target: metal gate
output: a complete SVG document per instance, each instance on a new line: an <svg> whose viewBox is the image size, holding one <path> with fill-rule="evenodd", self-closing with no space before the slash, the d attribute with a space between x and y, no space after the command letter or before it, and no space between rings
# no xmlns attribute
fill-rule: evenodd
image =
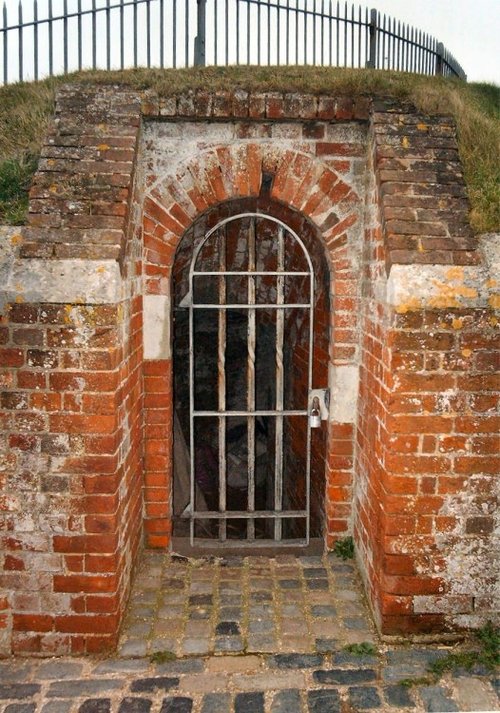
<svg viewBox="0 0 500 713"><path fill-rule="evenodd" d="M268 215L248 212L236 215L221 221L205 234L194 253L189 272L189 316L190 506L185 513L190 519L190 545L243 547L308 545L310 529L310 470L311 438L308 423L308 408L312 374L314 272L310 256L298 235L281 221Z"/></svg>

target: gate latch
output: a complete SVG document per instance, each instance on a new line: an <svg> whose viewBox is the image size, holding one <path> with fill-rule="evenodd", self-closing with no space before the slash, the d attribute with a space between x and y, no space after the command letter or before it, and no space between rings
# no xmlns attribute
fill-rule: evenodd
<svg viewBox="0 0 500 713"><path fill-rule="evenodd" d="M329 414L330 391L327 387L326 389L312 389L309 393L309 424L310 428L319 428L321 425L321 421L328 420Z"/></svg>

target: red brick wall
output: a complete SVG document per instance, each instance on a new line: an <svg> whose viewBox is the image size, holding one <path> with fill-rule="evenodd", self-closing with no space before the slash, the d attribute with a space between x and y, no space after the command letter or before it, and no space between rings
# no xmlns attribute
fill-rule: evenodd
<svg viewBox="0 0 500 713"><path fill-rule="evenodd" d="M143 301L154 295L169 297L176 246L198 217L228 201L258 199L264 175L273 177L268 203L276 213L311 226L310 241L325 258L330 272L329 345L324 315L317 320L325 341L317 355L315 386L323 386L327 365L335 392L360 369L358 403L351 413L336 392L329 427L324 426L326 465L323 476L321 456L315 466L318 502L323 479L326 545L353 532L369 598L381 629L386 633L427 632L478 624L494 615L493 537L497 436L493 299L489 301L485 262L467 223L467 207L453 127L447 117L432 118L384 102L295 95L195 92L172 98L142 97L144 141L139 139L141 96L120 89L63 88L31 196L29 225L12 238L12 269L20 270L27 284L19 285L8 270L8 303L0 323L1 443L7 468L0 473L0 528L2 543L0 582L0 646L4 652L53 654L103 650L114 645L143 529L149 546L168 547L171 533L172 446L172 365L170 357L143 359ZM366 132L370 124L369 161L366 165ZM168 142L180 135L177 150Z"/></svg>
<svg viewBox="0 0 500 713"><path fill-rule="evenodd" d="M374 220L367 228L365 240L365 276L359 411L357 428L355 537L369 595L381 631L390 634L441 632L463 626L476 626L497 615L494 592L498 569L490 547L497 504L494 482L498 467L498 383L494 373L498 365L498 336L494 336L497 320L491 307L468 309L466 300L478 301L480 285L466 282L464 268L458 266L432 278L436 265L474 265L483 260L466 220L466 205L453 127L448 120L398 113L374 114L374 152L376 184L372 181L368 201L381 216L381 229ZM408 297L394 308L379 296L387 289L384 263L389 271L395 263L432 265L425 299L408 289Z"/></svg>

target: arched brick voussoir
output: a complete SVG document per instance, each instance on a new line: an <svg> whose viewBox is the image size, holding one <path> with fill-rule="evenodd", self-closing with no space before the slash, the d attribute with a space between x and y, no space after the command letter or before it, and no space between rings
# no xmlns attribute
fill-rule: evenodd
<svg viewBox="0 0 500 713"><path fill-rule="evenodd" d="M194 157L155 183L145 202L145 217L156 221L160 227L155 231L156 237L163 231L162 239L175 246L185 230L197 216L211 206L234 198L257 197L260 193L264 172L272 177L271 197L296 209L312 221L324 236L326 244L340 229L345 230L355 223L353 216L360 199L352 188L318 157L298 150L282 147L273 142L242 142L212 147Z"/></svg>
<svg viewBox="0 0 500 713"><path fill-rule="evenodd" d="M144 219L148 218L166 230L166 232L172 233L180 238L185 230L185 227L172 216L165 207L159 204L149 196L146 196L143 204L144 212Z"/></svg>

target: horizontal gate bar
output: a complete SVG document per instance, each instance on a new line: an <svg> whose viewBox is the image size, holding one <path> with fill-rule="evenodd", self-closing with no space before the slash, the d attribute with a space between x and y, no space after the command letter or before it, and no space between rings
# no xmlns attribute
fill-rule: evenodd
<svg viewBox="0 0 500 713"><path fill-rule="evenodd" d="M305 271L219 271L221 272L213 271L194 271L193 276L225 276L277 276L284 277L289 276L293 277L300 276L309 276L311 272Z"/></svg>
<svg viewBox="0 0 500 713"><path fill-rule="evenodd" d="M193 416L207 417L212 416L226 416L228 417L235 416L308 416L308 410L257 410L253 411L237 410L232 411L193 411Z"/></svg>
<svg viewBox="0 0 500 713"><path fill-rule="evenodd" d="M264 304L257 304L251 305L243 303L228 304L222 305L213 303L207 304L193 303L192 306L195 309L214 309L218 310L225 309L244 309L248 310L259 309L279 309L302 308L310 308L310 303L284 303L282 306L274 303Z"/></svg>
<svg viewBox="0 0 500 713"><path fill-rule="evenodd" d="M265 519L288 518L296 518L307 517L307 511L285 511L280 511L227 511L223 513L216 511L196 511L186 514L188 518L193 519L247 519L260 518Z"/></svg>
<svg viewBox="0 0 500 713"><path fill-rule="evenodd" d="M224 549L229 548L234 549L239 548L243 549L248 548L270 548L268 547L276 548L276 541L271 539L255 540L250 541L245 539L241 540L233 539L222 541L216 539L196 538L194 540L196 547L205 548L213 548ZM294 547L305 547L309 544L307 540L303 539L297 539L295 540L280 540L279 545L280 549L283 547L293 548Z"/></svg>

